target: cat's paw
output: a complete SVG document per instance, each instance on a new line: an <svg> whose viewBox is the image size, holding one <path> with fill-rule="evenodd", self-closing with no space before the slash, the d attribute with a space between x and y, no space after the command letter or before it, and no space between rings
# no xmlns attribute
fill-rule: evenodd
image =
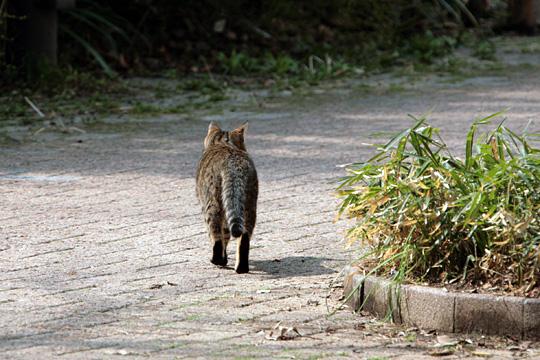
<svg viewBox="0 0 540 360"><path fill-rule="evenodd" d="M224 252L222 241L214 242L211 262L214 264L219 266L223 266L227 265L227 254L225 250Z"/></svg>
<svg viewBox="0 0 540 360"><path fill-rule="evenodd" d="M226 266L228 262L228 260L226 256L225 257L221 257L213 256L211 260L211 263L218 266Z"/></svg>
<svg viewBox="0 0 540 360"><path fill-rule="evenodd" d="M241 274L250 272L249 271L249 265L246 263L242 263L238 265L235 268L236 273Z"/></svg>

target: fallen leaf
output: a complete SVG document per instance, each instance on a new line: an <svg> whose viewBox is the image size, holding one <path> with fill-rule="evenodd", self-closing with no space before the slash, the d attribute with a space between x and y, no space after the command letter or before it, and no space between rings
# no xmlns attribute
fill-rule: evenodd
<svg viewBox="0 0 540 360"><path fill-rule="evenodd" d="M295 327L286 327L278 326L280 327L276 330L271 331L269 335L265 337L268 340L278 341L279 340L292 340L295 338L302 336L299 332Z"/></svg>
<svg viewBox="0 0 540 360"><path fill-rule="evenodd" d="M429 352L429 355L434 356L445 356L452 355L455 351L454 349L450 348L442 348L444 349L440 349L434 350Z"/></svg>
<svg viewBox="0 0 540 360"><path fill-rule="evenodd" d="M478 345L481 346L485 346L485 336L481 336L481 337L478 341Z"/></svg>
<svg viewBox="0 0 540 360"><path fill-rule="evenodd" d="M224 31L226 24L226 20L224 19L220 19L215 22L213 28L214 32L218 33L222 33Z"/></svg>
<svg viewBox="0 0 540 360"><path fill-rule="evenodd" d="M471 352L472 355L482 357L489 357L494 356L490 353L481 351L475 351Z"/></svg>
<svg viewBox="0 0 540 360"><path fill-rule="evenodd" d="M177 284L167 281L167 282L160 284L154 284L149 287L149 289L160 289L164 287L166 285L173 286L177 286Z"/></svg>
<svg viewBox="0 0 540 360"><path fill-rule="evenodd" d="M435 345L435 347L439 347L452 346L456 345L460 342L459 341L450 337L446 335L439 335L441 336L437 336L437 343L439 343Z"/></svg>
<svg viewBox="0 0 540 360"><path fill-rule="evenodd" d="M325 328L325 332L328 333L335 333L337 331L336 328L334 328L330 326L329 326Z"/></svg>

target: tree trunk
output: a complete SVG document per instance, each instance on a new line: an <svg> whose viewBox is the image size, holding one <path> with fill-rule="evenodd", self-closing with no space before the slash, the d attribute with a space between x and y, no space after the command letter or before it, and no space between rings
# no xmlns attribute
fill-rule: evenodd
<svg viewBox="0 0 540 360"><path fill-rule="evenodd" d="M520 32L525 33L531 35L535 34L537 25L537 16L535 6L535 0L509 0L510 20L510 25L515 29Z"/></svg>
<svg viewBox="0 0 540 360"><path fill-rule="evenodd" d="M489 0L469 0L467 4L467 7L469 10L477 19L480 18L487 16L489 10L491 6L491 1Z"/></svg>
<svg viewBox="0 0 540 360"><path fill-rule="evenodd" d="M56 0L8 0L8 4L7 13L11 15L7 28L7 35L8 39L6 53L6 59L7 63L13 65L24 72L31 71L44 61L55 66L57 62L57 21Z"/></svg>

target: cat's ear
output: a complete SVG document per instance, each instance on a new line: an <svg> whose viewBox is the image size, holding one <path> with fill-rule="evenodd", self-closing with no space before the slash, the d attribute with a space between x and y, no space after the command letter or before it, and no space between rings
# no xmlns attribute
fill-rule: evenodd
<svg viewBox="0 0 540 360"><path fill-rule="evenodd" d="M211 122L209 125L207 134L204 140L204 145L205 149L208 147L215 137L214 135L217 133L221 132L221 130L219 126L214 122Z"/></svg>
<svg viewBox="0 0 540 360"><path fill-rule="evenodd" d="M248 127L248 123L247 122L242 125L234 130L230 132L230 138L233 143L237 147L245 151L244 136L246 132Z"/></svg>
<svg viewBox="0 0 540 360"><path fill-rule="evenodd" d="M214 121L210 122L208 129L208 134L209 134L215 131L221 131L221 129Z"/></svg>
<svg viewBox="0 0 540 360"><path fill-rule="evenodd" d="M239 135L243 137L246 132L247 132L248 126L248 122L245 122L245 123L234 130L232 132Z"/></svg>

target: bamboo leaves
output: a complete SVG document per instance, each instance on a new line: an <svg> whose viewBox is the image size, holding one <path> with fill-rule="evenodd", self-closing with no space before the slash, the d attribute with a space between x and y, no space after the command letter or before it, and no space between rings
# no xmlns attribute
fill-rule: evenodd
<svg viewBox="0 0 540 360"><path fill-rule="evenodd" d="M463 160L453 156L438 134L438 130L427 123L425 118L416 119L412 127L402 131L391 139L368 162L355 164L348 168L348 175L342 179L338 188L342 201L339 212L358 220L348 234L349 242L360 241L370 246L368 262L382 272L393 271L396 277L402 278L475 283L487 281L507 290L524 293L540 293L540 263L538 249L540 242L540 150L527 141L538 134L518 135L501 122L493 131L481 132L480 129L502 113L500 112L473 122L467 134Z"/></svg>

